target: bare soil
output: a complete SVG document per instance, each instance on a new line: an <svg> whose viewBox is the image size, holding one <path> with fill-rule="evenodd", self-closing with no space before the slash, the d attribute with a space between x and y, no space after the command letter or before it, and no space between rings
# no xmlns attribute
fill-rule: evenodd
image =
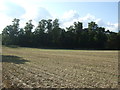
<svg viewBox="0 0 120 90"><path fill-rule="evenodd" d="M2 87L9 88L59 88L117 88L118 82L118 51L103 51L83 50L55 50L45 49L25 48L13 48L3 47L2 58L2 69L2 83L3 81Z"/></svg>

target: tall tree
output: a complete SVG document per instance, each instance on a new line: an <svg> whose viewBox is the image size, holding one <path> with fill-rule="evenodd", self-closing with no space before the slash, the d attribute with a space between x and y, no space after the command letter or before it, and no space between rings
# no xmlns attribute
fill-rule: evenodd
<svg viewBox="0 0 120 90"><path fill-rule="evenodd" d="M96 33L94 37L95 43L95 48L100 48L101 49L105 48L105 45L107 41L107 37L105 33L105 28L101 27L99 27L96 29Z"/></svg>
<svg viewBox="0 0 120 90"><path fill-rule="evenodd" d="M76 47L78 47L82 46L83 42L81 41L85 41L81 39L84 39L84 36L82 35L83 31L83 27L82 23L78 21L79 22L74 22L74 26L75 32L76 36L75 34L76 38Z"/></svg>
<svg viewBox="0 0 120 90"><path fill-rule="evenodd" d="M89 44L89 48L95 48L95 43L96 45L95 38L95 37L98 26L95 22L91 21L92 22L88 23L88 32L89 38L88 42Z"/></svg>
<svg viewBox="0 0 120 90"><path fill-rule="evenodd" d="M74 48L76 43L76 38L75 34L76 36L76 31L73 25L71 25L71 26L67 28L66 27L67 31L65 35L66 47L70 48Z"/></svg>
<svg viewBox="0 0 120 90"><path fill-rule="evenodd" d="M119 40L117 38L117 33L113 32L110 32L110 34L107 34L108 39L107 40L107 49L118 49L118 42Z"/></svg>
<svg viewBox="0 0 120 90"><path fill-rule="evenodd" d="M74 22L73 25L70 26L65 29L60 28L59 20L57 19L54 20L50 19L47 20L43 19L40 21L39 21L38 25L35 29L33 33L32 31L34 26L32 23L32 20L29 20L26 24L24 28L19 28L19 22L20 20L15 18L12 22L13 22L12 25L9 25L4 28L2 32L2 44L7 45L16 45L32 47L55 47L72 48L79 48L84 49L82 48L93 49L119 49L120 33L120 32L112 32L108 30L106 32L104 27L99 27L96 23L92 21L93 22L88 23L88 28L84 28L83 30L83 26L82 22Z"/></svg>
<svg viewBox="0 0 120 90"><path fill-rule="evenodd" d="M18 45L21 46L25 46L26 42L25 44L26 40L25 42L26 38L25 40L25 32L23 28L20 28L19 32L18 33L18 40L17 38L18 42Z"/></svg>
<svg viewBox="0 0 120 90"><path fill-rule="evenodd" d="M32 46L33 42L33 39L32 41L33 38L32 39L33 36L32 30L34 26L32 23L32 20L29 20L26 24L26 26L24 28L25 30L24 43L25 46Z"/></svg>
<svg viewBox="0 0 120 90"><path fill-rule="evenodd" d="M46 43L48 46L52 46L53 44L52 40L53 38L52 32L53 30L53 24L52 19L48 19L47 22L47 28L46 26L47 31L46 34L47 32L46 37Z"/></svg>
<svg viewBox="0 0 120 90"><path fill-rule="evenodd" d="M52 42L54 46L57 45L58 46L61 33L61 28L59 26L59 21L60 20L56 19L53 21L52 32Z"/></svg>
<svg viewBox="0 0 120 90"><path fill-rule="evenodd" d="M47 31L49 34L52 30L52 19L49 19L45 22L47 22Z"/></svg>
<svg viewBox="0 0 120 90"><path fill-rule="evenodd" d="M47 21L45 19L41 19L43 20L39 21L38 26L36 28L34 32L35 34L35 43L37 47L43 46L44 45L46 41L45 40L45 34L47 25Z"/></svg>
<svg viewBox="0 0 120 90"><path fill-rule="evenodd" d="M92 22L88 23L88 29L89 31L94 30L96 30L98 26L95 22L91 21Z"/></svg>
<svg viewBox="0 0 120 90"><path fill-rule="evenodd" d="M7 45L12 44L13 45L17 45L18 43L18 39L17 41L19 29L19 22L20 20L15 18L12 22L13 22L13 24L5 27L2 32L3 42L3 44Z"/></svg>

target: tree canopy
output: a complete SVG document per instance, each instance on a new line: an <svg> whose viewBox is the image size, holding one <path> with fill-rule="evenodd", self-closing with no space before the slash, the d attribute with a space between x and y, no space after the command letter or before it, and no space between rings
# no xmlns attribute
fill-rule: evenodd
<svg viewBox="0 0 120 90"><path fill-rule="evenodd" d="M2 44L5 45L15 45L27 47L34 47L45 48L43 47L52 48L69 48L76 49L74 48L83 49L119 49L120 33L120 32L114 32L107 30L106 32L104 27L100 27L93 21L92 21L88 23L88 28L83 28L83 23L78 21L79 22L74 22L72 26L66 27L66 29L60 28L59 20L57 19L54 20L50 19L47 20L43 19L39 21L37 26L33 31L34 25L32 24L32 20L29 20L26 24L24 28L20 28L19 26L19 22L20 20L15 18L12 22L14 23L5 27L2 32Z"/></svg>

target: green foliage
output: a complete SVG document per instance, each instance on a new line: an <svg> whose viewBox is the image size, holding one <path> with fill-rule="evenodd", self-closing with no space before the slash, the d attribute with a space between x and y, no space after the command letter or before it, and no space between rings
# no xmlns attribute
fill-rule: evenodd
<svg viewBox="0 0 120 90"><path fill-rule="evenodd" d="M3 30L2 33L2 40L4 45L9 45L14 44L12 45L17 45L18 43L17 39L18 39L19 25L19 19L17 19L15 18L12 22L14 23L11 25L6 26Z"/></svg>
<svg viewBox="0 0 120 90"><path fill-rule="evenodd" d="M57 19L54 20L50 19L47 20L43 19L39 21L38 25L34 30L33 29L34 27L33 23L32 25L32 20L29 20L26 24L24 28L19 28L19 22L20 20L15 18L12 25L9 25L4 28L2 32L2 44L5 45L14 45L32 47L44 47L61 48L72 48L89 49L119 49L120 33L120 32L116 33L114 32L110 32L108 29L106 32L104 27L99 27L96 23L92 21L93 22L88 23L88 28L83 28L83 23L78 21L79 22L74 22L74 24L69 27L66 27L66 30L61 28L60 27L59 20ZM32 29L33 31L32 33Z"/></svg>

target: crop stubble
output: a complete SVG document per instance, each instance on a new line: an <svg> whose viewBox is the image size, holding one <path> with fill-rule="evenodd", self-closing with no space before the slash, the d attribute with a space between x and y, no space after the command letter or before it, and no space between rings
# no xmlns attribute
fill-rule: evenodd
<svg viewBox="0 0 120 90"><path fill-rule="evenodd" d="M3 80L3 86L1 87L11 87L30 88L40 88L38 87L47 88L97 88L116 88L118 83L118 51L106 51L78 50L54 50L44 49L24 48L13 48L3 47L3 54L2 52L3 58L2 66L3 72L2 78Z"/></svg>

